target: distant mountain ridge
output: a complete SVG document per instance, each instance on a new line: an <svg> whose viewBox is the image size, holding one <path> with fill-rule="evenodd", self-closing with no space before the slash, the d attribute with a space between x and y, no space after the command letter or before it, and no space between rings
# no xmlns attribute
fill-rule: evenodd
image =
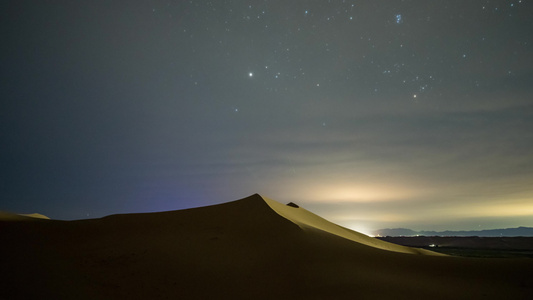
<svg viewBox="0 0 533 300"><path fill-rule="evenodd" d="M404 228L390 228L377 230L372 233L376 236L444 236L468 236L491 237L507 236L510 237L514 236L533 237L533 227L527 227L519 226L521 227L513 228L498 229L482 230L460 231L415 231L410 229Z"/></svg>

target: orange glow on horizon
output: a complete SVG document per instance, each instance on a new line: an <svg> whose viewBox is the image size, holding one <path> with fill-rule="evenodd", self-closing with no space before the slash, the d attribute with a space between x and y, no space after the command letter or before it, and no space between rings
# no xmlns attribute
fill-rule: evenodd
<svg viewBox="0 0 533 300"><path fill-rule="evenodd" d="M306 194L310 195L306 198L313 201L322 201L326 200L342 202L363 202L386 201L393 201L396 199L405 199L411 197L418 196L421 194L410 191L404 187L402 187L391 185L373 185L369 184L361 185L330 185L307 189Z"/></svg>

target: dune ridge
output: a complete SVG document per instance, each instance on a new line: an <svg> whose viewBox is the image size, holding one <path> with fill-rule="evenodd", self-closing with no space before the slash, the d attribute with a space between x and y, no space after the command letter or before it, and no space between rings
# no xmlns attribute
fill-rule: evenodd
<svg viewBox="0 0 533 300"><path fill-rule="evenodd" d="M26 214L17 214L1 211L0 212L0 221L16 221L14 220L23 221L32 221L38 219L46 220L50 220L50 218L44 215L38 213Z"/></svg>
<svg viewBox="0 0 533 300"><path fill-rule="evenodd" d="M266 197L259 195L276 213L294 223L304 230L319 230L342 237L349 240L362 244L384 250L403 253L429 255L440 256L445 256L445 255L423 249L407 247L383 241L349 229L333 223L313 213L308 211L301 207L297 207L281 204L281 203Z"/></svg>
<svg viewBox="0 0 533 300"><path fill-rule="evenodd" d="M28 217L40 219L44 219L49 220L50 218L44 215L37 213L34 213L30 214L18 214L25 217Z"/></svg>

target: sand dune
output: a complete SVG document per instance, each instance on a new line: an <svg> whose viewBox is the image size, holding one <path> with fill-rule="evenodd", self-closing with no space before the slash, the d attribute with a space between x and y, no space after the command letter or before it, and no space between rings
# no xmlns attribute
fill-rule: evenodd
<svg viewBox="0 0 533 300"><path fill-rule="evenodd" d="M114 215L99 219L72 221L17 222L0 220L0 266L0 299L302 299L529 299L533 298L532 260L490 259L475 259L412 254L432 254L373 240L369 237L333 224L302 208L290 207L258 195L254 195L243 199L223 204L193 209L157 213Z"/></svg>
<svg viewBox="0 0 533 300"><path fill-rule="evenodd" d="M19 214L22 216L34 218L41 219L50 219L50 218L44 215L37 213L33 213L31 214Z"/></svg>
<svg viewBox="0 0 533 300"><path fill-rule="evenodd" d="M38 213L26 214L16 214L0 211L0 221L12 221L16 220L23 221L32 221L30 220L41 219L48 220L50 219L46 216Z"/></svg>
<svg viewBox="0 0 533 300"><path fill-rule="evenodd" d="M370 237L366 235L346 228L330 222L300 207L295 207L282 204L266 197L262 197L269 206L280 215L294 223L304 230L321 230L334 235L345 238L358 243L377 248L390 251L413 254L420 254L442 256L444 255L423 249L407 247L394 244Z"/></svg>

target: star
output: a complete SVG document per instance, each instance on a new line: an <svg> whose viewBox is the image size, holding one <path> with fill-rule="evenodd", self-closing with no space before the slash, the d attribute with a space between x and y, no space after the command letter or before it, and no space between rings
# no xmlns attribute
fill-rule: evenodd
<svg viewBox="0 0 533 300"><path fill-rule="evenodd" d="M397 14L395 17L396 22L397 24L401 24L402 22L402 16L401 14Z"/></svg>
<svg viewBox="0 0 533 300"><path fill-rule="evenodd" d="M253 73L251 71L249 74L249 77L253 77Z"/></svg>

